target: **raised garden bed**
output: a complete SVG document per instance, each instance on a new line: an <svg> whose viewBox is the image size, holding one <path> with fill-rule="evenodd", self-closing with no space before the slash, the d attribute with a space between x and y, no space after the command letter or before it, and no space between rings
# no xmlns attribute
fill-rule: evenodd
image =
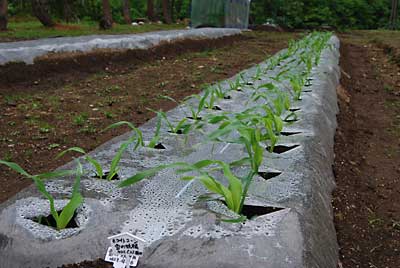
<svg viewBox="0 0 400 268"><path fill-rule="evenodd" d="M333 162L333 138L336 125L336 87L338 83L338 38L323 34L314 34L288 48L268 61L242 73L231 80L209 88L199 98L194 98L166 114L162 114L135 131L112 140L91 153L91 158L110 169L117 163L119 180L100 180L88 175L82 176L82 194L85 198L85 206L88 210L87 223L70 236L60 236L58 231L44 239L39 235L42 231L27 229L20 222L23 215L16 213L29 199L39 196L34 187L30 188L4 204L1 209L0 228L3 250L0 255L7 267L19 267L23 262L26 267L50 267L103 257L108 246L107 236L121 232L129 232L143 238L148 244L138 267L267 267L336 267L338 257L335 231L332 223L331 194L334 184L331 166ZM74 180L67 178L47 182L47 191L57 197L68 195L71 191ZM84 174L99 173L97 165L82 159ZM145 145L162 143L164 150L152 149ZM211 190L213 200L206 201L199 196L209 195ZM64 167L64 169L75 168L75 162ZM225 98L221 92L229 92L230 99ZM311 85L305 86L309 77L313 79ZM311 91L303 94L304 87ZM43 231L50 227L37 227ZM185 180L179 180L185 172ZM288 135L279 135L282 131ZM272 177L267 174L279 174Z"/></svg>

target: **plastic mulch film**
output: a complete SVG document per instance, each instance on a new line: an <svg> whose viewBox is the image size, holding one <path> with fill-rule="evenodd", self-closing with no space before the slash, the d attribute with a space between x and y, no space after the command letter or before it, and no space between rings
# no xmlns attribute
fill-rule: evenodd
<svg viewBox="0 0 400 268"><path fill-rule="evenodd" d="M238 28L243 29L248 27L249 14L250 8L250 0L192 0L191 17L191 26L195 28L206 27L215 27Z"/></svg>

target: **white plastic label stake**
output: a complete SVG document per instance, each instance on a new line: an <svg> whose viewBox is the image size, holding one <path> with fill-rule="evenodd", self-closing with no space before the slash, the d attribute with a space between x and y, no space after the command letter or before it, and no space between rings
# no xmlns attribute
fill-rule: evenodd
<svg viewBox="0 0 400 268"><path fill-rule="evenodd" d="M109 247L104 261L111 262L115 265L112 266L115 268L135 267L137 266L139 258L135 256L130 260L129 266L125 265L127 264L126 258L124 256L116 255L114 254L117 253L113 251L112 247Z"/></svg>
<svg viewBox="0 0 400 268"><path fill-rule="evenodd" d="M138 263L139 257L143 255L144 247L146 241L140 238L129 233L124 233L109 237L108 238L112 246L108 248L105 260L114 264L114 268L123 268L136 267Z"/></svg>

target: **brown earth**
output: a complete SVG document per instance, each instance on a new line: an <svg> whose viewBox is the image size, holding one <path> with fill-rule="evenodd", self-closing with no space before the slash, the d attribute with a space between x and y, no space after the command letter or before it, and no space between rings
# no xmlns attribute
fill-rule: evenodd
<svg viewBox="0 0 400 268"><path fill-rule="evenodd" d="M382 46L377 46L376 42L358 42L346 37L342 46L341 65L344 71L341 82L343 87L342 91L346 91L348 99L341 92L340 108L341 112L338 117L339 125L336 136L335 152L336 156L334 169L338 186L334 196L333 204L341 258L340 268L368 268L395 268L400 267L400 115L400 68L390 60Z"/></svg>
<svg viewBox="0 0 400 268"><path fill-rule="evenodd" d="M183 53L209 50L233 44L236 41L247 39L244 35L236 35L227 37L208 40L207 39L191 40L182 40L171 43L166 42L149 49L122 50L100 49L90 52L49 53L36 59L33 65L27 65L24 63L10 63L4 66L0 66L0 83L6 86L15 86L15 82L29 87L35 84L42 83L42 88L45 86L51 87L60 85L70 82L71 77L83 79L93 74L105 71L110 72L117 73L124 69L133 70L137 68L137 65L156 60L160 60L164 57L175 57Z"/></svg>
<svg viewBox="0 0 400 268"><path fill-rule="evenodd" d="M115 136L124 133L128 129L120 129L113 131L101 132L110 124L124 120L140 125L155 115L146 108L169 110L174 107L176 103L163 99L161 95L167 95L179 101L189 95L199 92L205 84L228 78L242 70L259 62L286 46L288 40L297 35L285 33L266 33L250 32L241 37L236 37L208 42L202 41L178 42L176 46L164 45L146 52L132 51L117 53L110 52L73 55L53 55L42 59L32 66L25 66L21 64L13 64L0 69L0 124L4 127L0 128L0 159L16 162L32 174L36 174L48 171L62 165L71 160L72 154L59 159L55 158L60 152L70 147L78 146L90 151ZM3 202L31 183L30 180L21 177L2 166L0 166L0 202Z"/></svg>

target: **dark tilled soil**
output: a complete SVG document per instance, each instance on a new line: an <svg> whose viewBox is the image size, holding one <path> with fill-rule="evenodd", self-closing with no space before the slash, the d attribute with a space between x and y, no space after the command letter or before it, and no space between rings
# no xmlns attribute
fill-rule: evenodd
<svg viewBox="0 0 400 268"><path fill-rule="evenodd" d="M400 68L389 61L383 50L371 44L355 44L343 43L341 65L344 71L342 75L342 87L340 91L340 113L338 117L339 125L336 136L335 152L336 156L334 169L338 186L334 196L334 206L335 220L340 248L341 262L338 267L351 268L395 268L400 267L400 115Z"/></svg>
<svg viewBox="0 0 400 268"><path fill-rule="evenodd" d="M113 264L112 263L108 263L101 259L99 259L95 261L86 261L79 264L76 264L64 265L60 268L112 268L113 266Z"/></svg>
<svg viewBox="0 0 400 268"><path fill-rule="evenodd" d="M121 50L101 49L90 52L51 53L40 57L36 59L33 65L28 65L24 63L10 63L0 67L0 83L4 85L15 86L16 82L22 85L30 86L36 83L40 83L42 88L46 85L50 88L53 86L58 86L70 82L70 78L83 79L93 74L104 71L116 73L122 69L133 70L139 65L144 63L162 59L166 57L175 57L184 53L216 49L222 47L233 44L236 41L248 39L249 38L242 35L235 35L226 37L214 39L180 40L172 43L166 42L149 49Z"/></svg>

